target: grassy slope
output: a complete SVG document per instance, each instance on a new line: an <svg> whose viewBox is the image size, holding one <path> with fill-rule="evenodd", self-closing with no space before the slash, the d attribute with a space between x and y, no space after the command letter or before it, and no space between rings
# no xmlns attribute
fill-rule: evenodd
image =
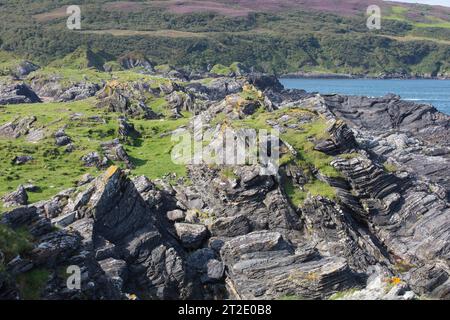
<svg viewBox="0 0 450 320"><path fill-rule="evenodd" d="M31 202L47 198L66 188L73 187L75 182L85 173L91 173L95 175L99 173L97 169L83 166L80 158L87 153L94 151L100 151L99 143L111 140L117 137L117 114L107 113L94 107L95 102L92 98L87 100L67 103L51 103L14 105L0 108L0 119L2 124L19 117L34 115L37 119L37 126L45 127L47 138L37 143L27 142L24 137L14 140L0 139L0 194L14 190L19 184L30 183L36 184L42 189L38 192L28 194ZM127 145L126 149L137 168L131 174L144 174L151 178L160 177L171 172L175 172L182 176L185 172L184 168L173 164L170 160L170 152L172 145L169 137L159 138L160 134L170 131L187 122L189 118L184 118L177 120L152 120L148 121L138 120L131 121L143 135L143 139L136 141L134 145ZM72 139L77 149L70 153L64 152L64 147L59 148L55 145L53 135L61 126L66 126L66 132ZM21 166L11 164L11 160L17 155L29 154L33 157L32 161ZM105 119L107 123L90 122L89 117L98 115ZM73 113L82 113L81 120L70 120Z"/></svg>

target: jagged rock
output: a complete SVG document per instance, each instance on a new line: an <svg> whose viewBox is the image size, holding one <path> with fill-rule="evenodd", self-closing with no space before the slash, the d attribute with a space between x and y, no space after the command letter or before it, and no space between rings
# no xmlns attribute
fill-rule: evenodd
<svg viewBox="0 0 450 320"><path fill-rule="evenodd" d="M200 224L179 223L175 223L175 229L178 236L181 242L186 248L193 249L200 247L207 235L207 230L205 226Z"/></svg>
<svg viewBox="0 0 450 320"><path fill-rule="evenodd" d="M187 257L187 265L199 274L201 279L201 282L204 283L216 282L222 278L224 274L224 267L223 263L217 260L215 252L211 249L207 248L203 248L195 251Z"/></svg>
<svg viewBox="0 0 450 320"><path fill-rule="evenodd" d="M357 145L356 141L352 132L348 127L343 121L336 121L328 128L328 133L330 134L330 138L319 143L315 145L314 149L325 153L334 155L341 153L350 152L355 149Z"/></svg>
<svg viewBox="0 0 450 320"><path fill-rule="evenodd" d="M127 264L125 261L112 258L108 258L99 262L101 268L105 273L108 278L112 281L113 285L117 287L119 292L123 290L123 286L127 279L128 275Z"/></svg>
<svg viewBox="0 0 450 320"><path fill-rule="evenodd" d="M224 244L221 250L222 261L227 265L229 272L228 286L237 298L250 299L273 299L288 295L294 295L312 299L324 298L339 290L345 289L356 285L355 278L343 258L318 258L314 251L309 250L303 251L297 251L282 238L281 234L268 231L259 231L232 239Z"/></svg>
<svg viewBox="0 0 450 320"><path fill-rule="evenodd" d="M119 58L119 63L122 67L126 69L141 68L143 69L147 72L154 72L154 64L152 63L141 53L132 52L132 53L127 54Z"/></svg>
<svg viewBox="0 0 450 320"><path fill-rule="evenodd" d="M28 197L27 193L25 189L21 184L16 191L10 193L5 195L1 198L4 203L3 204L4 207L10 207L23 205L27 205L28 203Z"/></svg>
<svg viewBox="0 0 450 320"><path fill-rule="evenodd" d="M112 82L107 84L101 91L97 93L97 97L98 101L96 105L99 108L104 108L111 112L117 112L133 118L154 119L159 118L159 115L149 108L142 100L146 99L139 90L137 94L131 83L131 85L121 84L115 81Z"/></svg>
<svg viewBox="0 0 450 320"><path fill-rule="evenodd" d="M55 100L64 102L71 101L76 101L86 99L93 96L101 89L100 85L93 83L81 82L75 84L64 90L61 94L57 95Z"/></svg>
<svg viewBox="0 0 450 320"><path fill-rule="evenodd" d="M284 89L283 85L281 84L276 76L272 76L259 73L251 73L248 77L248 79L249 83L253 85L257 88L263 91L267 89L269 89L273 91L280 91Z"/></svg>
<svg viewBox="0 0 450 320"><path fill-rule="evenodd" d="M51 223L56 226L61 227L66 227L71 224L76 220L77 212L78 211L74 211L58 216L58 217L51 220Z"/></svg>
<svg viewBox="0 0 450 320"><path fill-rule="evenodd" d="M342 293L338 300L413 300L417 298L413 292L408 290L408 286L404 282L400 282L397 284L391 284L390 281L392 281L390 277L381 275L374 273L368 280L367 285L364 289L360 290L346 292Z"/></svg>
<svg viewBox="0 0 450 320"><path fill-rule="evenodd" d="M245 216L241 215L236 216L219 218L214 221L209 228L212 236L224 236L233 237L243 235L249 233L251 229L250 224L248 220Z"/></svg>
<svg viewBox="0 0 450 320"><path fill-rule="evenodd" d="M118 132L119 137L121 140L125 140L129 137L132 138L136 138L140 136L140 133L137 131L132 123L127 122L127 119L123 117L119 117L118 120L119 125Z"/></svg>
<svg viewBox="0 0 450 320"><path fill-rule="evenodd" d="M104 154L108 160L113 162L116 161L121 161L125 163L128 168L133 168L134 166L130 158L124 148L120 143L118 139L115 139L115 140L102 143L101 146L102 149Z"/></svg>
<svg viewBox="0 0 450 320"><path fill-rule="evenodd" d="M269 228L277 230L300 230L301 223L297 214L288 203L282 193L278 188L275 180L273 176L261 174L261 169L257 166L236 166L234 172L236 179L223 179L219 170L205 166L198 166L195 169L190 167L190 176L194 186L207 208L213 212L217 218L234 216L240 214L245 216L250 222L251 230L259 230ZM231 207L229 203L235 204Z"/></svg>
<svg viewBox="0 0 450 320"><path fill-rule="evenodd" d="M167 83L164 83L160 84L159 88L164 94L169 95L176 91L180 91L183 89L175 82L171 82Z"/></svg>
<svg viewBox="0 0 450 320"><path fill-rule="evenodd" d="M29 142L36 143L44 139L46 135L46 133L45 129L41 128L31 128L28 132L26 139Z"/></svg>
<svg viewBox="0 0 450 320"><path fill-rule="evenodd" d="M56 145L62 147L60 146L65 146L70 144L71 142L72 144L72 140L68 135L67 136L63 127L56 132L54 136L55 136Z"/></svg>
<svg viewBox="0 0 450 320"><path fill-rule="evenodd" d="M102 158L97 152L90 152L81 158L85 166L90 167L103 167L107 166L108 162L108 159L105 157Z"/></svg>
<svg viewBox="0 0 450 320"><path fill-rule="evenodd" d="M35 192L39 191L40 188L37 186L33 184L30 183L22 185L27 192Z"/></svg>
<svg viewBox="0 0 450 320"><path fill-rule="evenodd" d="M6 265L7 271L11 274L15 276L28 271L32 269L34 265L33 262L27 259L23 259L19 256L18 256L13 259Z"/></svg>
<svg viewBox="0 0 450 320"><path fill-rule="evenodd" d="M207 277L206 282L209 281L217 281L222 279L224 275L224 265L221 261L214 259L212 259L208 261L207 266L207 271L206 273Z"/></svg>
<svg viewBox="0 0 450 320"><path fill-rule="evenodd" d="M1 126L0 127L0 136L7 138L17 139L21 136L28 134L30 130L33 123L37 120L36 117L32 116L30 117L26 117L18 119L16 117L16 119Z"/></svg>
<svg viewBox="0 0 450 320"><path fill-rule="evenodd" d="M67 233L63 231L55 231L47 234L40 239L40 242L31 252L30 254L32 261L38 265L44 264L50 266L66 260L71 254L77 250L80 244L80 238L76 235L72 235Z"/></svg>
<svg viewBox="0 0 450 320"><path fill-rule="evenodd" d="M0 84L0 105L14 104L29 103L37 103L42 101L30 87L23 83L9 84Z"/></svg>

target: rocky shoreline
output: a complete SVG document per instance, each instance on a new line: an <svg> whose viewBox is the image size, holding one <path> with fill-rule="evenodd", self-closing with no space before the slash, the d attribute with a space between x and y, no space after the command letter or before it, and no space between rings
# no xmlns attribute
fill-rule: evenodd
<svg viewBox="0 0 450 320"><path fill-rule="evenodd" d="M104 110L106 115L121 114L116 140L100 144L97 152L81 159L86 165L99 167L104 173L97 177L83 176L77 185L41 202L29 204L25 185L2 198L12 208L0 214L0 227L13 236L27 230L29 247L20 253L12 255L0 251L0 299L23 299L20 278L38 270L44 274L39 299L327 299L331 298L408 300L421 298L450 299L450 116L440 113L433 106L403 101L396 95L375 98L312 94L301 90L285 90L275 77L251 73L240 77L219 77L211 81L193 82L172 72L169 84L160 84L158 88L141 81L121 83L115 80L98 87L88 83L77 84L68 89L55 91L56 101L81 100L95 96L97 110ZM186 178L173 174L152 180L142 175L133 176L130 172L136 164L126 151L127 142L140 136L139 128L133 127L133 119L164 119L143 99L151 94L167 100L171 118L180 119L185 111L192 112L192 119L182 129L193 130L194 119L202 120L212 132L213 139L220 139L226 127L234 130L247 124L280 130L281 161L276 175L264 175L256 164L230 166L228 170L214 165L188 165ZM35 127L36 118L20 118L0 125L0 134L4 139L35 138L46 128ZM7 103L38 102L30 91L8 86L0 91ZM65 271L68 266L77 266L81 272L81 288L76 290L68 289ZM68 153L78 142L62 129L52 135ZM42 84L34 88L49 95L54 91ZM100 113L92 123L103 121Z"/></svg>
<svg viewBox="0 0 450 320"><path fill-rule="evenodd" d="M442 75L438 76L424 75L400 74L384 74L376 76L369 75L353 74L330 73L312 72L297 72L293 73L282 74L279 78L284 79L284 78L303 79L375 79L384 80L388 79L397 80L450 80L450 75Z"/></svg>

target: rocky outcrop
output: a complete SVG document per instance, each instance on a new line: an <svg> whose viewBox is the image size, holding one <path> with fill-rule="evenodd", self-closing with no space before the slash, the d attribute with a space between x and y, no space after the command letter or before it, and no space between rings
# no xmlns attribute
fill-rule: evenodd
<svg viewBox="0 0 450 320"><path fill-rule="evenodd" d="M121 66L125 69L141 68L147 72L154 72L154 64L149 61L142 53L139 53L133 52L120 57L118 61Z"/></svg>
<svg viewBox="0 0 450 320"><path fill-rule="evenodd" d="M33 123L37 120L36 117L32 116L31 117L17 118L11 121L0 126L0 136L5 138L16 139L20 137L28 134L32 128Z"/></svg>
<svg viewBox="0 0 450 320"><path fill-rule="evenodd" d="M342 121L335 121L327 130L330 136L330 138L319 142L315 145L314 149L322 152L328 154L335 155L343 153L349 153L357 148L357 144L353 133L347 125Z"/></svg>
<svg viewBox="0 0 450 320"><path fill-rule="evenodd" d="M113 81L105 86L97 95L98 102L97 103L97 108L104 108L111 112L115 112L134 118L155 119L159 117L156 113L151 110L139 97L134 97L133 89Z"/></svg>
<svg viewBox="0 0 450 320"><path fill-rule="evenodd" d="M27 85L23 83L18 83L8 84L0 83L0 105L16 104L29 103L37 103L42 101L33 90Z"/></svg>
<svg viewBox="0 0 450 320"><path fill-rule="evenodd" d="M287 296L297 296L305 298L318 298L327 296L331 292L348 288L355 285L354 278L344 259L330 258L322 258L313 248L300 248L296 250L284 240L280 234L275 232L259 231L235 238L225 243L220 252L223 260L228 267L230 280L229 285L230 291L235 292L235 298L246 299L273 299L280 296L280 291Z"/></svg>
<svg viewBox="0 0 450 320"><path fill-rule="evenodd" d="M4 207L11 207L24 205L28 204L28 197L27 193L25 189L22 185L20 185L17 190L8 194L7 194L1 198Z"/></svg>
<svg viewBox="0 0 450 320"><path fill-rule="evenodd" d="M114 140L102 143L100 147L101 147L106 158L111 162L124 162L126 166L126 167L130 169L134 167L134 166L129 156L122 145L117 138Z"/></svg>

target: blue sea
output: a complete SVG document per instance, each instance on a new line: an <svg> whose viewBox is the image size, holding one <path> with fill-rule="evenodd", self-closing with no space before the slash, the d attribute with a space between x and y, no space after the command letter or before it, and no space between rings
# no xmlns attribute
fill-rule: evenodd
<svg viewBox="0 0 450 320"><path fill-rule="evenodd" d="M415 101L421 103L428 103L433 105L440 111L450 115L450 80L393 80L363 79L296 79L284 78L279 81L288 89L303 89L309 92L318 92L324 94L334 94L357 95L373 97L379 97L391 93L399 95L405 100Z"/></svg>

